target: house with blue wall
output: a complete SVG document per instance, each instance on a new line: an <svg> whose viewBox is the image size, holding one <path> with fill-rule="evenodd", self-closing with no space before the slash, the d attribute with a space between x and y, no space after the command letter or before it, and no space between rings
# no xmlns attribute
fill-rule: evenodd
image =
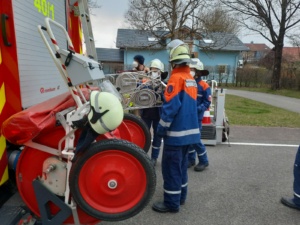
<svg viewBox="0 0 300 225"><path fill-rule="evenodd" d="M210 33L212 34L200 35L196 35L194 39L187 38L185 41L190 47L192 55L200 59L204 64L205 68L209 70L210 72L208 79L215 79L221 81L225 79L229 82L232 82L237 68L239 59L241 59L241 52L250 50L239 39L238 37L232 34L222 33ZM145 66L149 65L151 61L156 58L160 59L165 64L165 70L170 70L169 59L169 54L165 47L171 40L168 36L168 31L157 30L155 35L150 31L130 29L118 29L117 36L116 47L122 52L124 69L128 70L132 69L132 63L135 55L140 54L145 57ZM188 32L189 27L185 27L183 32ZM156 38L158 37L164 37L162 38Z"/></svg>
<svg viewBox="0 0 300 225"><path fill-rule="evenodd" d="M96 48L97 57L102 66L104 74L113 74L118 72L119 71L123 70L124 66L124 51L121 49L101 48Z"/></svg>

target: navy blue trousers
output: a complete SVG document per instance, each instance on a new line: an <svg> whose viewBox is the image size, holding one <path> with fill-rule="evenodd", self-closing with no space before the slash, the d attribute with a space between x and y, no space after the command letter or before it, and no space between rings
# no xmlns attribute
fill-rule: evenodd
<svg viewBox="0 0 300 225"><path fill-rule="evenodd" d="M294 169L294 182L293 186L294 192L294 203L300 206L300 145L299 147L296 156L295 160Z"/></svg>
<svg viewBox="0 0 300 225"><path fill-rule="evenodd" d="M183 146L176 146L164 145L163 151L162 162L162 172L164 183L163 188L164 186L164 204L169 208L176 210L180 208L180 202L184 202L187 196L188 178L187 171L188 157L188 153L189 145Z"/></svg>
<svg viewBox="0 0 300 225"><path fill-rule="evenodd" d="M199 161L199 163L203 164L207 164L208 162L208 158L206 149L205 145L201 142L201 138L200 141L200 142L196 144L191 145L189 148L189 153L188 158L189 162L195 162L196 157L196 153L197 154Z"/></svg>
<svg viewBox="0 0 300 225"><path fill-rule="evenodd" d="M160 138L157 134L157 127L159 123L159 119L157 120L150 119L144 118L142 118L143 120L147 125L150 131L152 125L153 131L153 138L152 145L151 158L156 159L158 158L160 150L161 142L161 136Z"/></svg>

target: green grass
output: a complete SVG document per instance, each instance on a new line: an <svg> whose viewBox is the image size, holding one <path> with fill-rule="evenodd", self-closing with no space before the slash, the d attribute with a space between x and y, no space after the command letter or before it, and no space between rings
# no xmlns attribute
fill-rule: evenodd
<svg viewBox="0 0 300 225"><path fill-rule="evenodd" d="M269 88L254 88L240 87L231 86L227 87L223 87L227 89L243 90L248 91L259 92L271 94L279 95L283 96L296 98L300 99L300 91L287 89L275 90L277 91L272 90Z"/></svg>
<svg viewBox="0 0 300 225"><path fill-rule="evenodd" d="M277 127L281 127L300 128L300 113L290 112L286 110L255 101L240 97L231 95L226 95L225 108L227 117L229 118L229 123L232 125L245 125L254 126Z"/></svg>

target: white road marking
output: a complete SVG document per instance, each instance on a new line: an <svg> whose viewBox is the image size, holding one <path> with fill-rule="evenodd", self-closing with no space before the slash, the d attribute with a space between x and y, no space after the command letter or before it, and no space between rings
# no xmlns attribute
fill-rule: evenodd
<svg viewBox="0 0 300 225"><path fill-rule="evenodd" d="M299 145L283 144L278 144L262 143L251 143L235 142L230 142L231 145L236 145L251 146L260 146L275 147L287 147L298 148L299 146ZM228 142L224 142L226 143L221 143L224 145L228 145Z"/></svg>

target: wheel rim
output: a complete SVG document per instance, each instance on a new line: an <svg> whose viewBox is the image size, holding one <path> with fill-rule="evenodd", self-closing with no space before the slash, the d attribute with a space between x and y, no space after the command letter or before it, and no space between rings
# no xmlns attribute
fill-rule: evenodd
<svg viewBox="0 0 300 225"><path fill-rule="evenodd" d="M143 129L136 123L130 120L128 120L124 119L123 122L125 122L126 126L127 126L131 134L132 140L132 142L141 148L144 149L146 142L146 137L145 137Z"/></svg>
<svg viewBox="0 0 300 225"><path fill-rule="evenodd" d="M121 213L129 210L135 206L143 197L146 191L147 185L147 178L144 169L138 159L126 152L118 150L106 150L108 151L101 152L93 156L87 160L80 171L78 184L81 196L87 204L96 210L106 213Z"/></svg>

